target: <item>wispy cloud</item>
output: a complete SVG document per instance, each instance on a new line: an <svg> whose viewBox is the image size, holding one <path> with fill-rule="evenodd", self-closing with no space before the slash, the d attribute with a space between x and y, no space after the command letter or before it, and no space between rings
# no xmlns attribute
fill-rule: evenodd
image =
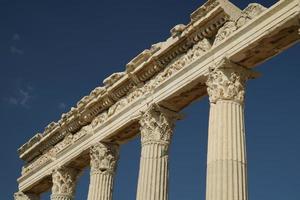
<svg viewBox="0 0 300 200"><path fill-rule="evenodd" d="M58 104L58 108L62 110L66 109L67 106L66 105L64 102L61 102Z"/></svg>
<svg viewBox="0 0 300 200"><path fill-rule="evenodd" d="M17 98L13 97L8 97L7 99L8 103L15 105L18 105L19 104L19 100Z"/></svg>
<svg viewBox="0 0 300 200"><path fill-rule="evenodd" d="M14 33L16 34L13 34L12 39L13 41L17 41L21 39L20 35L18 33Z"/></svg>
<svg viewBox="0 0 300 200"><path fill-rule="evenodd" d="M30 101L32 100L33 96L32 91L33 93L33 87L31 86L27 86L23 88L18 88L15 92L15 94L4 99L7 103L11 105L18 106L29 109L30 107Z"/></svg>
<svg viewBox="0 0 300 200"><path fill-rule="evenodd" d="M24 54L24 50L22 50L22 49L18 47L17 43L21 40L21 36L17 33L16 33L12 35L12 44L9 49L12 54L18 55L22 55Z"/></svg>
<svg viewBox="0 0 300 200"><path fill-rule="evenodd" d="M20 49L13 45L11 46L10 47L10 51L12 54L23 55L24 53L24 51Z"/></svg>

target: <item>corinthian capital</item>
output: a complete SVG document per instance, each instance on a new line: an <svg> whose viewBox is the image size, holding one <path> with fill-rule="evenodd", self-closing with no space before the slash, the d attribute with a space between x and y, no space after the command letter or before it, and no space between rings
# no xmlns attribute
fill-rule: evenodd
<svg viewBox="0 0 300 200"><path fill-rule="evenodd" d="M68 197L72 197L74 196L77 178L79 174L79 171L76 169L68 167L61 167L61 168L54 170L54 171L52 175L53 186L52 187L52 199L56 199L56 197L60 197L63 196Z"/></svg>
<svg viewBox="0 0 300 200"><path fill-rule="evenodd" d="M91 147L90 151L91 163L91 173L114 174L113 173L115 172L117 164L117 161L119 157L119 146L115 144L99 142L95 145Z"/></svg>
<svg viewBox="0 0 300 200"><path fill-rule="evenodd" d="M172 111L165 109L161 107L156 104L152 104L147 111L143 113L143 115L140 120L140 124L141 138L142 144L155 143L160 143L167 144L170 142L173 131L175 125L175 121L181 117L176 113Z"/></svg>
<svg viewBox="0 0 300 200"><path fill-rule="evenodd" d="M239 103L243 103L245 94L245 84L248 79L252 79L258 76L259 74L244 67L231 62L228 58L224 58L221 62L217 63L215 67L211 69L206 83L207 85L207 90L209 97L211 103L215 103L219 100L230 100L235 101Z"/></svg>
<svg viewBox="0 0 300 200"><path fill-rule="evenodd" d="M14 194L14 200L39 200L40 198L38 194L29 193L17 192Z"/></svg>

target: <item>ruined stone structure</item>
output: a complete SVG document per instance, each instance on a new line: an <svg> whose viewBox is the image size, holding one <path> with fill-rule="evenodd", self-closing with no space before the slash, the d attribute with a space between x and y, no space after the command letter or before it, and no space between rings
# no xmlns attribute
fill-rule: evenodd
<svg viewBox="0 0 300 200"><path fill-rule="evenodd" d="M87 200L112 200L114 178L117 168L120 145L141 134L141 148L140 169L137 187L136 200L168 200L168 151L176 123L181 117L179 112L193 101L208 95L210 102L208 141L206 200L248 200L247 179L247 165L245 139L244 114L246 86L248 80L257 78L259 74L252 69L300 40L300 0L281 0L268 9L255 2L242 10L226 0L208 0L205 4L192 13L190 23L177 25L171 31L171 36L165 41L153 45L139 54L127 64L123 72L114 73L103 81L104 85L96 88L88 95L81 99L69 112L62 115L59 121L50 123L42 133L38 133L17 150L21 158L25 161L21 176L18 180L20 190L15 193L15 200L38 200L41 193L52 190L51 200L70 200L74 198L77 178L85 167L90 166L90 182Z"/></svg>

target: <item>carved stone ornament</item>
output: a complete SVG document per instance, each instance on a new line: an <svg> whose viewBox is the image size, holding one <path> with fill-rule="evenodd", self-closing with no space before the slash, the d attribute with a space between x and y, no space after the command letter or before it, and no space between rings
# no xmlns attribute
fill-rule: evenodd
<svg viewBox="0 0 300 200"><path fill-rule="evenodd" d="M222 61L216 64L215 68L210 69L210 74L209 72L207 83L206 81L207 86L207 90L209 97L211 103L215 103L219 100L231 100L240 103L244 103L245 89L245 84L248 79L252 79L258 76L259 74L244 67L231 62L228 58L224 58Z"/></svg>
<svg viewBox="0 0 300 200"><path fill-rule="evenodd" d="M18 192L14 194L14 200L37 200L41 199L39 197L39 195L31 193L26 194L22 192Z"/></svg>
<svg viewBox="0 0 300 200"><path fill-rule="evenodd" d="M260 14L266 10L267 9L263 6L259 4L255 3L251 3L244 9L240 17L237 19L236 24L238 28L243 26L252 19L259 16Z"/></svg>
<svg viewBox="0 0 300 200"><path fill-rule="evenodd" d="M181 33L185 30L186 26L187 25L181 24L177 24L179 25L174 26L170 31L172 37L176 37L181 35Z"/></svg>
<svg viewBox="0 0 300 200"><path fill-rule="evenodd" d="M249 21L255 18L267 9L265 7L261 5L256 3L251 3L253 4L250 4L243 10L241 14L236 20L232 20L225 23L223 27L219 29L217 34L213 45L215 46L219 44L225 39L227 38L235 32L240 28L247 24Z"/></svg>
<svg viewBox="0 0 300 200"><path fill-rule="evenodd" d="M171 32L175 38L171 37L165 41L155 44L149 49L147 49L134 58L128 65L128 69L124 72L115 73L104 80L104 87L98 87L78 102L75 108L73 108L68 112L63 114L58 122L49 126L41 136L41 139L22 146L19 151L20 158L28 162L32 161L37 157L42 156L42 154L48 147L56 144L64 138L64 132L76 133L82 127L89 124L93 121L93 127L101 125L104 119L93 120L103 112L107 112L107 119L112 116L117 114L126 106L141 97L153 93L155 88L184 67L204 54L211 48L212 33L214 34L220 26L222 26L229 16L233 13L240 13L240 11L228 12L228 8L233 8L231 4L222 0L210 0L192 15L192 21L186 25L179 25L174 27ZM221 16L209 23L205 23L210 19L216 14ZM177 38L177 36L184 37L184 40ZM137 90L132 90L134 86ZM220 2L223 2L221 6Z"/></svg>
<svg viewBox="0 0 300 200"><path fill-rule="evenodd" d="M52 197L63 196L69 197L73 197L75 192L77 178L79 174L79 171L76 169L68 167L61 167L61 168L54 170L53 174L52 175L53 186L52 187Z"/></svg>
<svg viewBox="0 0 300 200"><path fill-rule="evenodd" d="M228 37L237 30L236 22L234 21L230 21L226 22L222 28L220 28L217 34L215 39L214 44L215 45L219 44L219 43Z"/></svg>
<svg viewBox="0 0 300 200"><path fill-rule="evenodd" d="M208 0L204 5L199 8L191 14L191 19L192 21L196 21L203 17L210 11L219 5L219 1L213 0Z"/></svg>
<svg viewBox="0 0 300 200"><path fill-rule="evenodd" d="M91 173L111 174L115 172L117 164L117 161L119 157L119 146L115 144L99 142L95 145L91 147L90 151L91 163Z"/></svg>
<svg viewBox="0 0 300 200"><path fill-rule="evenodd" d="M114 73L104 80L103 82L106 87L110 87L111 86L124 76L125 76L126 73L124 72L117 72L119 73Z"/></svg>
<svg viewBox="0 0 300 200"><path fill-rule="evenodd" d="M180 115L172 111L163 108L156 104L152 104L149 108L142 116L139 123L140 123L141 139L142 145L145 145L150 143L169 144L170 142L174 127L175 127L175 122L176 120L181 118Z"/></svg>
<svg viewBox="0 0 300 200"><path fill-rule="evenodd" d="M107 118L107 112L105 112L107 111L103 112L93 119L93 120L91 124L92 128L96 127L97 126L102 124Z"/></svg>

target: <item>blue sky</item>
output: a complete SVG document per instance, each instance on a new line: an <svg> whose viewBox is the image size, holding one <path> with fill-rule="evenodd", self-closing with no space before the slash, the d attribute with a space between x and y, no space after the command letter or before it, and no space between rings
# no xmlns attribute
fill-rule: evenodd
<svg viewBox="0 0 300 200"><path fill-rule="evenodd" d="M190 13L205 1L137 0L120 1L112 0L65 1L11 0L0 0L0 69L0 115L1 133L0 155L2 160L0 167L0 200L9 200L17 189L16 179L20 176L22 163L16 152L17 148L37 132L41 132L49 122L58 120L62 112L66 111L95 87L102 84L102 80L115 71L123 71L126 63L143 50L160 41L164 41L169 35L169 30L176 24L188 22ZM255 69L264 75L257 80L249 81L246 100L246 125L248 152L249 191L250 199L261 200L271 199L276 200L300 200L300 161L299 157L300 147L299 121L300 105L300 61L299 56L300 46L296 45ZM185 119L177 123L170 154L170 200L188 200L205 199L205 170L209 100L205 99L196 102L184 110ZM140 149L138 138L121 147L121 155L115 185L115 199L130 200L135 199ZM89 180L87 169L78 182L76 199L86 199ZM267 7L274 4L277 0L256 0ZM242 9L251 1L247 0L233 2ZM48 194L44 194L43 199L49 199Z"/></svg>

